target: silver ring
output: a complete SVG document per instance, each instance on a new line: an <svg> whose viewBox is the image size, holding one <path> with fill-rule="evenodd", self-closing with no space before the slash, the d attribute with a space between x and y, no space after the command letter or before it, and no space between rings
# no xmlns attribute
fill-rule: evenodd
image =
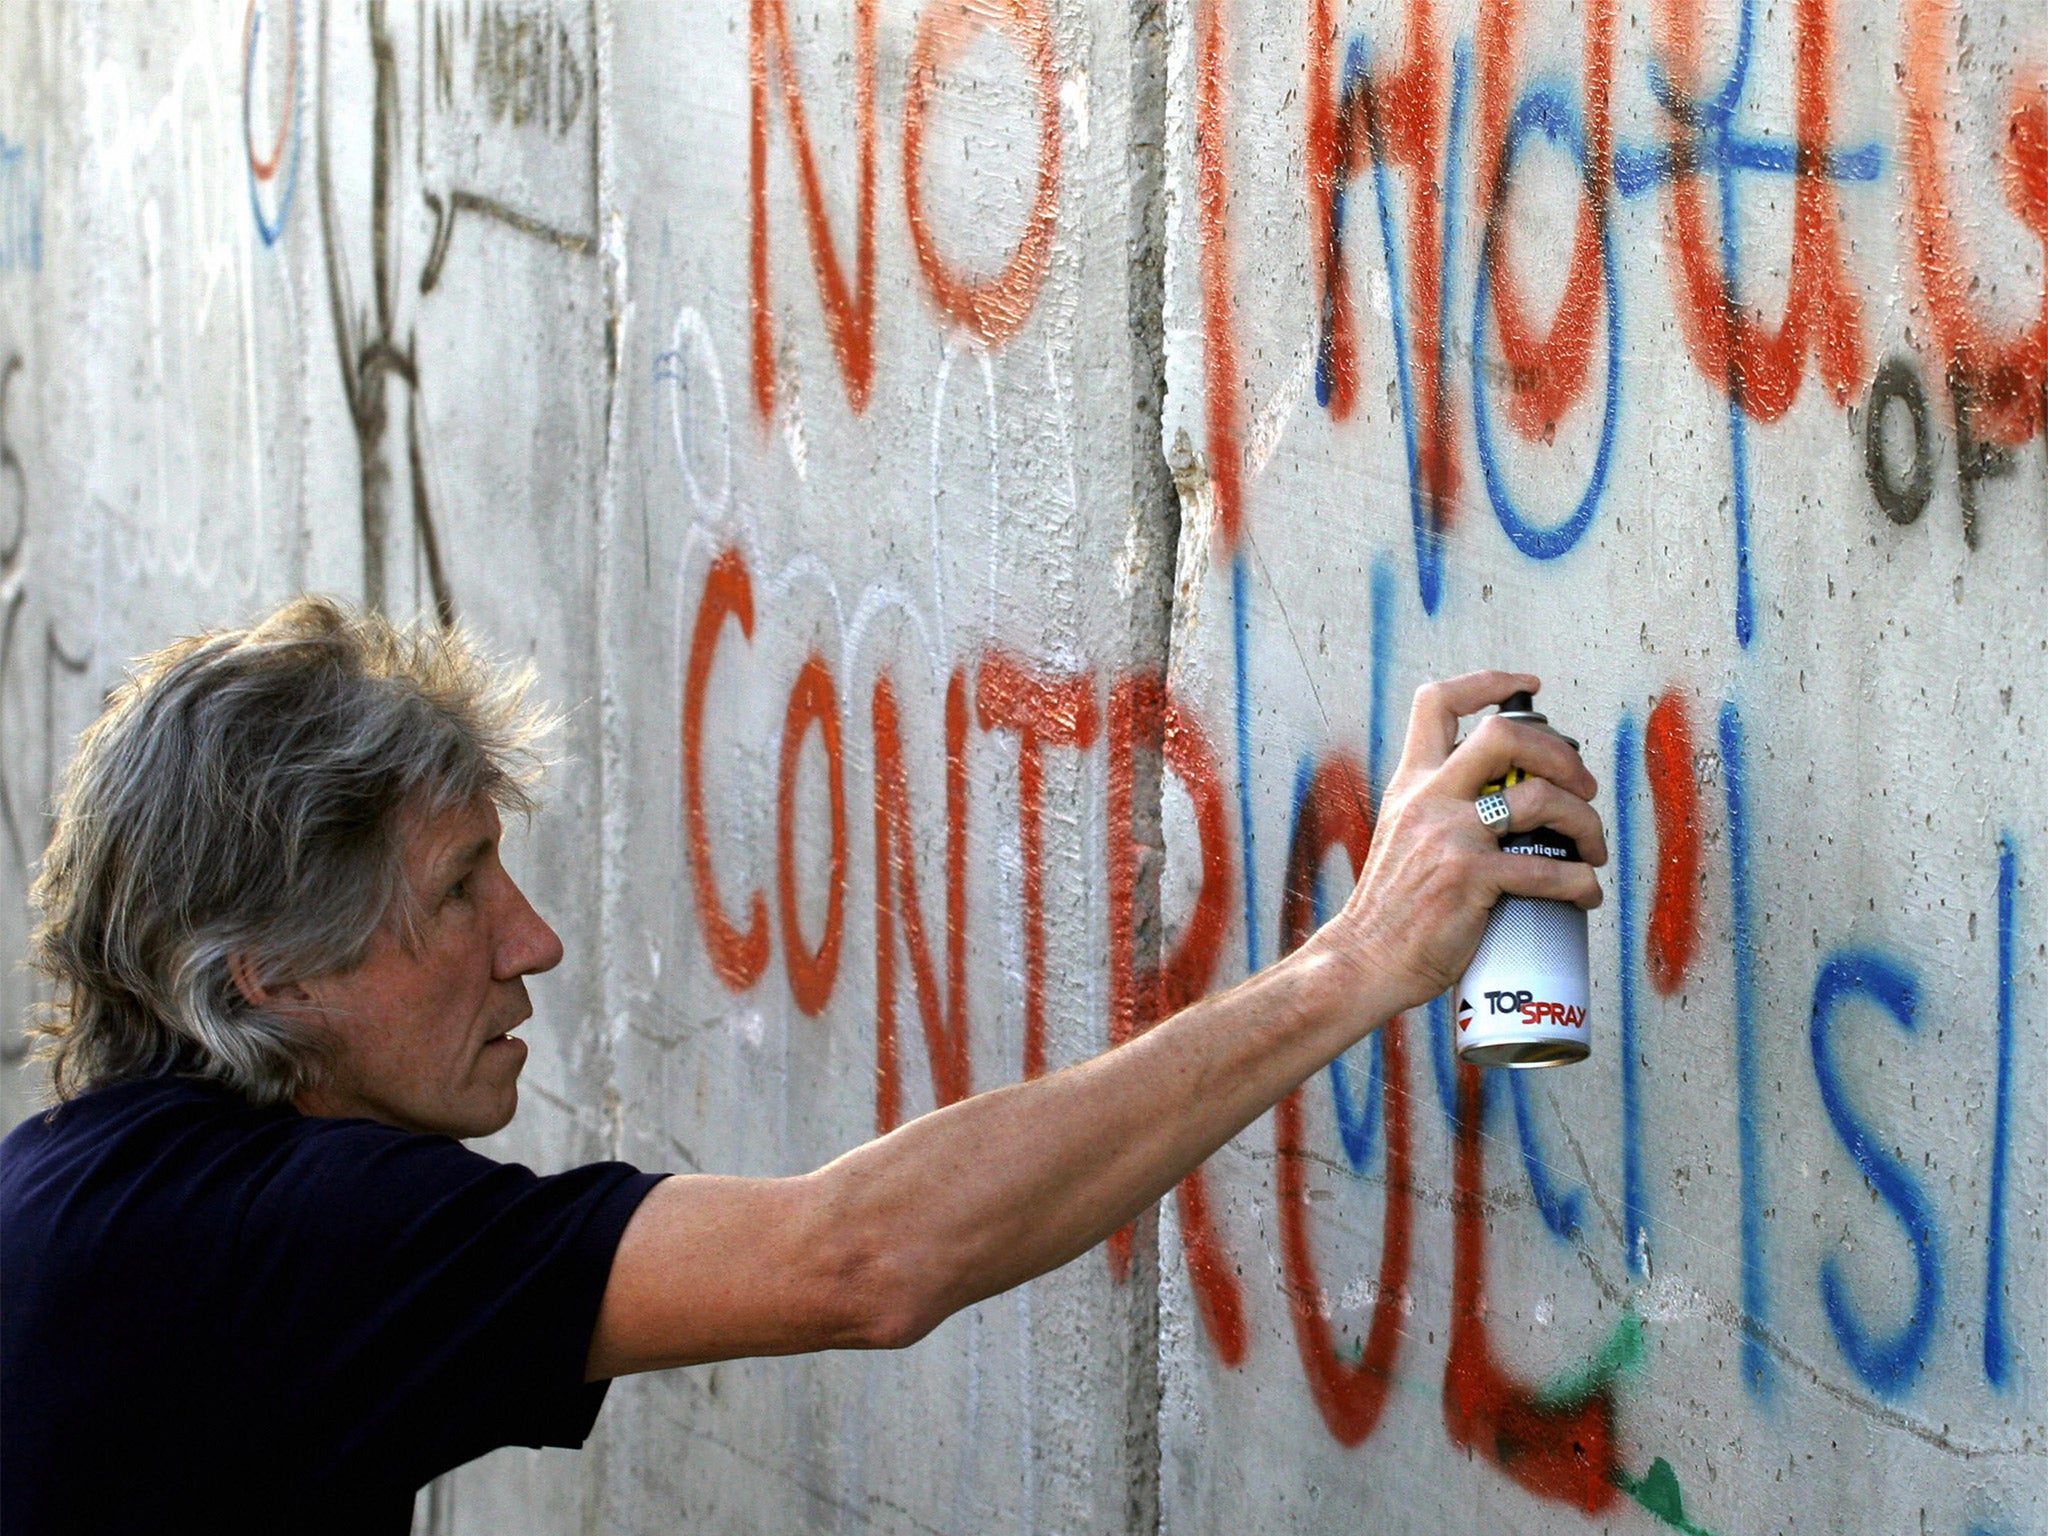
<svg viewBox="0 0 2048 1536"><path fill-rule="evenodd" d="M1481 796L1475 803L1475 809L1482 824L1488 831L1498 834L1504 832L1513 813L1503 793L1493 792Z"/></svg>

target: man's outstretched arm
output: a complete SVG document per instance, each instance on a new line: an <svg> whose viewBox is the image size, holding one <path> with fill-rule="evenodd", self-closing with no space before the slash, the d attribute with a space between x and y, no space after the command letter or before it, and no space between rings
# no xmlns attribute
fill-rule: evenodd
<svg viewBox="0 0 2048 1536"><path fill-rule="evenodd" d="M1370 856L1343 910L1292 955L1227 991L1202 1000L1130 1043L1042 1079L993 1090L918 1119L806 1176L783 1179L671 1177L648 1195L621 1240L592 1341L587 1372L592 1379L737 1356L910 1344L956 1310L1068 1262L1125 1224L1280 1098L1373 1028L1449 988L1475 950L1488 913L1501 893L1559 898L1592 908L1601 898L1591 867L1607 859L1590 773L1562 738L1528 725L1490 718L1458 745L1458 719L1539 684L1532 677L1485 671L1418 690L1401 764L1387 790ZM1576 839L1587 865L1504 854L1473 813L1476 794L1514 766L1531 776L1508 792L1515 831L1546 825Z"/></svg>

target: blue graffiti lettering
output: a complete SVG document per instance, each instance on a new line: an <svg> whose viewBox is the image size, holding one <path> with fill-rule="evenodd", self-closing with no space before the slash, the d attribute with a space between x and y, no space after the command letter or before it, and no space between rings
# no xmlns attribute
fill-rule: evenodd
<svg viewBox="0 0 2048 1536"><path fill-rule="evenodd" d="M1520 552L1539 561L1558 558L1574 547L1586 532L1603 498L1611 464L1619 415L1622 331L1616 252L1603 201L1599 216L1608 347L1602 424L1595 463L1587 486L1575 510L1559 524L1545 527L1533 524L1514 501L1500 464L1493 435L1483 343L1490 279L1503 195L1488 216L1477 273L1473 315L1472 377L1475 438L1484 479L1497 520ZM1539 127L1551 143L1565 143L1584 178L1587 154L1577 114L1557 90L1539 86L1526 94L1514 113L1504 146L1500 176L1504 189L1523 138Z"/></svg>
<svg viewBox="0 0 2048 1536"><path fill-rule="evenodd" d="M1886 1010L1904 1033L1916 1032L1917 987L1911 975L1895 962L1875 951L1851 950L1834 954L1824 963L1815 982L1810 1029L1812 1060L1824 1107L1837 1133L1874 1189L1900 1222L1914 1251L1917 1274L1915 1302L1909 1320L1892 1335L1874 1335L1857 1314L1833 1254L1823 1259L1820 1278L1823 1306L1839 1345L1858 1377L1880 1394L1893 1397L1907 1388L1927 1355L1942 1287L1934 1213L1927 1196L1901 1160L1879 1143L1849 1101L1832 1041L1832 1025L1840 1005L1856 996L1866 997Z"/></svg>
<svg viewBox="0 0 2048 1536"><path fill-rule="evenodd" d="M251 207L259 236L265 246L274 246L282 235L292 204L300 163L302 87L299 80L302 32L299 0L292 0L288 43L287 95L280 109L283 115L279 145L270 158L259 157L254 141L253 102L258 51L268 17L268 6L253 2L246 23L247 42L243 83L242 121ZM275 214L265 212L262 183L278 176L277 154L289 152L277 193Z"/></svg>
<svg viewBox="0 0 2048 1536"><path fill-rule="evenodd" d="M1767 1401L1775 1390L1776 1368L1760 1336L1769 1314L1764 1228L1765 1188L1758 1094L1760 1071L1753 973L1755 942L1743 729L1734 701L1724 704L1718 723L1729 834L1738 1139L1740 1170L1742 1303L1744 1316L1743 1367L1745 1382L1752 1395Z"/></svg>
<svg viewBox="0 0 2048 1536"><path fill-rule="evenodd" d="M1352 1171L1364 1173L1375 1148L1385 1091L1382 1034L1376 1029L1369 1038L1367 1083L1362 1098L1352 1088L1350 1078L1355 1064L1349 1059L1359 1047L1333 1058L1327 1069L1340 1143ZM1312 782L1314 764L1306 753L1298 761L1294 792L1295 824L1298 829ZM1326 891L1318 869L1310 889L1312 915L1316 927L1322 926L1330 915Z"/></svg>
<svg viewBox="0 0 2048 1536"><path fill-rule="evenodd" d="M1513 1103L1522 1160L1531 1191L1546 1227L1558 1238L1569 1241L1576 1238L1580 1230L1584 1191L1575 1189L1562 1194L1551 1182L1548 1163L1542 1155L1537 1137L1527 1072L1513 1071L1506 1074Z"/></svg>
<svg viewBox="0 0 2048 1536"><path fill-rule="evenodd" d="M1997 1073L1987 1241L1987 1269L1983 1356L1986 1378L1997 1388L2007 1385L2010 1374L2010 1347L2005 1314L2005 1244L2007 1213L2007 1181L2010 1153L2014 1040L2013 1008L2015 897L2017 882L2017 858L2013 838L2009 832L2000 838L1997 897Z"/></svg>
<svg viewBox="0 0 2048 1536"><path fill-rule="evenodd" d="M0 133L0 273L19 271L40 273L43 261L44 156L40 139L34 144L32 156L28 144L12 142Z"/></svg>
<svg viewBox="0 0 2048 1536"><path fill-rule="evenodd" d="M1642 1162L1640 1067L1636 999L1638 944L1634 886L1633 805L1639 738L1633 715L1625 710L1616 726L1614 754L1614 871L1619 947L1619 1046L1621 1055L1624 1234L1627 1268L1632 1275L1644 1275L1649 1260L1648 1200Z"/></svg>
<svg viewBox="0 0 2048 1536"><path fill-rule="evenodd" d="M1375 200L1391 297L1393 342L1408 475L1420 594L1425 614L1435 616L1441 601L1445 541L1442 521L1423 482L1415 392L1411 376L1406 287L1396 243L1388 170L1376 144L1372 160ZM1469 47L1461 41L1454 50L1452 95L1447 133L1446 188L1459 185L1470 72ZM1438 389L1446 389L1452 258L1456 237L1457 199L1445 197L1440 249L1440 316L1435 339ZM1347 49L1343 93L1347 101L1370 89L1368 50L1362 38L1354 37ZM1344 195L1341 173L1332 211L1335 239L1341 244Z"/></svg>
<svg viewBox="0 0 2048 1536"><path fill-rule="evenodd" d="M1754 51L1756 0L1741 0L1735 58L1721 88L1711 96L1694 97L1678 88L1655 58L1648 65L1651 89L1663 110L1698 134L1686 163L1715 175L1719 192L1721 277L1729 306L1739 305L1740 266L1736 196L1738 171L1791 176L1798 166L1798 151L1788 143L1764 140L1741 133L1734 123L1746 91ZM1731 378L1728 397L1736 568L1735 623L1739 644L1746 648L1755 634L1755 607L1750 549L1752 498L1748 465L1747 420L1739 389ZM1636 198L1678 174L1669 147L1616 146L1614 181L1623 198ZM1835 182L1876 182L1884 159L1880 145L1869 143L1848 151L1824 150L1823 172Z"/></svg>
<svg viewBox="0 0 2048 1536"><path fill-rule="evenodd" d="M1251 801L1251 766L1248 649L1251 619L1246 555L1241 548L1234 557L1232 567L1233 633L1235 676L1235 733L1238 803L1241 830L1247 975L1259 970L1261 948L1257 913L1254 828Z"/></svg>
<svg viewBox="0 0 2048 1536"><path fill-rule="evenodd" d="M1375 555L1371 570L1370 609L1372 646L1368 719L1368 786L1376 812L1384 793L1387 774L1386 750L1388 734L1389 681L1394 651L1394 624L1397 596L1392 563L1383 553Z"/></svg>

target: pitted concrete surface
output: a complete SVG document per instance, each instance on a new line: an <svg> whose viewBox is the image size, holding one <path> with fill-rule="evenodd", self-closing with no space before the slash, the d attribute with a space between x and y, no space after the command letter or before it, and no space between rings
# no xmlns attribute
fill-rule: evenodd
<svg viewBox="0 0 2048 1536"><path fill-rule="evenodd" d="M1534 1075L1458 1071L1448 1005L1409 1015L1250 1128L1134 1233L894 1354L732 1363L619 1383L589 1450L487 1457L421 1497L422 1531L828 1531L2048 1531L2048 1329L2041 890L2048 613L2048 26L2021 0L1454 6L1250 0L728 0L684 7L577 0L86 5L20 0L0 40L0 947L20 952L51 783L127 657L313 587L461 623L536 667L566 717L548 810L516 838L515 867L568 940L569 961L539 983L522 1114L492 1149L549 1167L610 1155L681 1172L794 1173L944 1101L1081 1059L1279 955L1344 893L1421 679L1493 663L1541 672L1552 719L1584 742L1617 853L1594 921L1591 1062ZM11 1046L3 1118L32 1110L40 1076ZM34 1005L32 978L6 973L8 1012Z"/></svg>

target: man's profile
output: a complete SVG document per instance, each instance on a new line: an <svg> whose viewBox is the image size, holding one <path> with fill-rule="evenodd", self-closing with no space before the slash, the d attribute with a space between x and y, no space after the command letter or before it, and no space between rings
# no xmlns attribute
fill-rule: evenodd
<svg viewBox="0 0 2048 1536"><path fill-rule="evenodd" d="M31 955L56 989L43 1032L57 1101L0 1147L0 1523L7 1531L405 1531L417 1487L499 1445L580 1445L615 1375L740 1356L912 1344L953 1311L1067 1262L1109 1235L1330 1058L1456 977L1502 891L1598 903L1590 867L1506 855L1472 808L1480 787L1521 767L1508 831L1550 825L1605 862L1592 777L1561 737L1491 718L1457 741L1458 720L1538 681L1483 672L1422 689L1366 868L1343 911L1287 959L1089 1062L950 1105L799 1178L668 1177L609 1162L542 1177L463 1147L513 1118L529 1007L524 978L558 964L563 946L500 861L501 811L532 812L543 718L525 703L522 679L491 664L456 631L394 625L322 598L297 598L254 627L187 638L143 660L79 744L34 897L43 914Z"/></svg>

